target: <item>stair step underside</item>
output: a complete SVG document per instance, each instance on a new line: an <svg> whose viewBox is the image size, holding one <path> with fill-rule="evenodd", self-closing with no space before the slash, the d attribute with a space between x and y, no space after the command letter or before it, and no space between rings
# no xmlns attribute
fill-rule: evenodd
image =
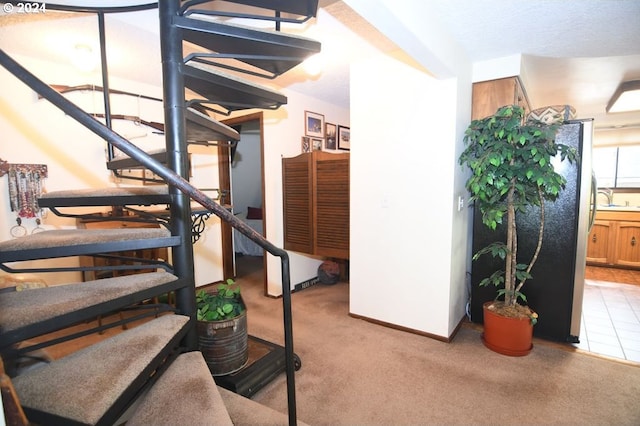
<svg viewBox="0 0 640 426"><path fill-rule="evenodd" d="M183 39L211 51L224 58L233 58L267 72L271 74L266 76L273 78L288 71L312 55L320 52L320 43L308 38L286 34L281 32L262 30L241 26L190 18L176 17L173 22L183 30Z"/></svg>
<svg viewBox="0 0 640 426"><path fill-rule="evenodd" d="M128 228L124 229L91 229L55 230L45 231L15 239L0 242L0 264L10 262L98 254L123 251L176 246L182 243L182 239L178 236L172 236L168 230L161 228Z"/></svg>
<svg viewBox="0 0 640 426"><path fill-rule="evenodd" d="M209 116L198 111L192 108L188 107L185 111L187 142L207 142L218 141L227 142L240 140L240 136L238 132L225 124L213 119Z"/></svg>
<svg viewBox="0 0 640 426"><path fill-rule="evenodd" d="M255 108L264 109L276 109L287 102L286 96L274 90L213 69L191 61L183 67L184 86L202 97L208 102L216 104L226 108L228 112L239 110Z"/></svg>
<svg viewBox="0 0 640 426"><path fill-rule="evenodd" d="M205 426L234 425L226 409L218 388L213 379L201 352L195 351L179 355L143 398L126 424L130 426L162 425L194 425Z"/></svg>
<svg viewBox="0 0 640 426"><path fill-rule="evenodd" d="M99 206L121 206L132 205L145 206L171 204L171 198L167 186L162 185L152 186L124 187L111 187L95 189L91 188L87 189L55 191L43 194L38 200L38 204L41 208L62 207Z"/></svg>
<svg viewBox="0 0 640 426"><path fill-rule="evenodd" d="M225 0L229 3L233 3L255 7L277 12L287 13L309 18L316 16L319 0ZM190 13L197 13L199 10L189 10ZM265 16L264 19L273 19L273 16ZM196 2L195 4L203 3L201 2Z"/></svg>
<svg viewBox="0 0 640 426"><path fill-rule="evenodd" d="M68 424L72 422L91 425L104 424L114 424L153 373L177 347L188 328L189 318L183 315L165 315L119 334L41 367L29 371L12 379L15 389L29 419L37 423L48 424Z"/></svg>
<svg viewBox="0 0 640 426"><path fill-rule="evenodd" d="M232 128L188 106L185 111L187 142L195 144L202 143L219 142L230 143L240 141L240 136L238 132ZM143 167L138 161L127 156L122 156L107 162L107 170L139 169ZM163 164L167 164L167 154L165 148L146 153L153 159Z"/></svg>
<svg viewBox="0 0 640 426"><path fill-rule="evenodd" d="M107 162L107 169L110 170L135 169L143 168L139 161L128 156L124 155L116 158ZM167 153L165 148L148 152L147 153L152 159L162 164L167 164Z"/></svg>
<svg viewBox="0 0 640 426"><path fill-rule="evenodd" d="M167 272L150 272L76 283L20 291L0 293L0 349L7 348L21 341L68 327L80 322L95 319L97 316L107 314L186 286L184 281Z"/></svg>

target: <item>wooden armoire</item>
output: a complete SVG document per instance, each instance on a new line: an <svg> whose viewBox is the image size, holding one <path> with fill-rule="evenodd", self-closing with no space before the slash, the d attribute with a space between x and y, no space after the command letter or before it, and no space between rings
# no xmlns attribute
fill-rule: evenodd
<svg viewBox="0 0 640 426"><path fill-rule="evenodd" d="M349 153L333 153L321 151L314 151L290 158L282 158L283 180L284 240L284 249L315 255L343 259L349 259L349 204L350 200L349 181Z"/></svg>

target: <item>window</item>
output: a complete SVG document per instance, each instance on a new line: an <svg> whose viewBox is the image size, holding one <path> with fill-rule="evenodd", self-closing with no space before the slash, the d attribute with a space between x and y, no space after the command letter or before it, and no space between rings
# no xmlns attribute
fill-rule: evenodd
<svg viewBox="0 0 640 426"><path fill-rule="evenodd" d="M610 147L597 147L593 149L593 169L596 175L599 187L620 188L640 188L640 145L628 145L630 146Z"/></svg>
<svg viewBox="0 0 640 426"><path fill-rule="evenodd" d="M620 147L619 150L616 187L625 188L636 187L640 187L640 145L630 146Z"/></svg>

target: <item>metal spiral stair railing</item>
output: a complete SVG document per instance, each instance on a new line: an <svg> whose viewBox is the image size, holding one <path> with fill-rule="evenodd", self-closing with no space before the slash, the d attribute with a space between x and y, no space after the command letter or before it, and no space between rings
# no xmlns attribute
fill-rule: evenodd
<svg viewBox="0 0 640 426"><path fill-rule="evenodd" d="M41 81L0 50L0 63L22 81L67 114L169 184L169 194L172 200L170 217L175 218L190 218L190 200L194 200L207 210L229 223L269 253L281 258L287 386L290 424L295 424L296 418L294 370L296 362L293 346L289 260L287 252L275 246L201 191L191 185L187 179L185 153L185 108L194 104L218 104L230 111L256 107L270 109L276 108L286 103L286 97L254 85L249 85L235 78L230 78L216 71L206 70L195 64L199 62L211 68L220 66L204 58L222 58L236 56L252 66L267 68L267 74L259 74L237 68L232 70L267 78L272 78L290 69L295 62L320 50L320 44L311 40L294 40L302 44L302 53L296 58L286 55L254 53L248 55L227 51L183 58L181 30L194 35L189 27L193 22L192 15L232 16L256 19L270 19L276 23L276 31L280 30L280 22L303 22L315 16L318 0L300 1L293 0L283 1L234 0L228 2L269 9L269 4L277 5L281 10L270 10L274 14L246 15L235 15L220 11L212 13L194 8L210 1L195 0L182 3L173 2L150 3L124 7L71 7L47 3L47 8L97 13L103 25L105 13L109 13L159 8L163 65L167 154L167 167L110 129L108 115L108 83L105 54L103 50L103 82L107 106L107 125L102 124L70 102L59 93ZM174 251L178 259L174 267L178 276L189 270L193 262L193 254L177 247ZM187 235L191 233L191 222L183 219L174 221L172 235ZM204 94L203 99L186 101L183 88L190 84L196 85ZM260 33L250 29L243 31L248 32L253 51L260 45ZM204 78L220 83L215 91L200 82ZM186 301L180 308L187 312L193 311L192 302ZM217 43L230 35L216 34ZM277 35L272 40L276 45L283 37ZM300 15L294 18L284 17L282 13ZM241 31L234 27L227 27L229 33ZM207 32L200 22L195 22L202 31ZM193 334L185 340L193 345ZM249 99L242 100L242 93L249 94ZM241 93L240 101L231 99ZM183 297L190 289L182 289ZM280 60L280 65L268 66ZM211 24L220 30L220 25ZM261 95L267 102L259 100Z"/></svg>

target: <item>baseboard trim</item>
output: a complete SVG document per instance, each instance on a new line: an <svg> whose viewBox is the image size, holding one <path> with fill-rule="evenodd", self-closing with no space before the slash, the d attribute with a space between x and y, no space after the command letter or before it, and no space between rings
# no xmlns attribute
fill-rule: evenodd
<svg viewBox="0 0 640 426"><path fill-rule="evenodd" d="M293 292L298 292L305 289L310 287L320 282L319 278L318 277L314 277L302 282L295 285L292 291Z"/></svg>
<svg viewBox="0 0 640 426"><path fill-rule="evenodd" d="M383 326L389 328L422 336L447 343L451 342L462 326L466 318L463 316L454 330L448 337L426 332L398 325L356 314L350 313L349 312L349 316L353 318L363 320L374 324Z"/></svg>

